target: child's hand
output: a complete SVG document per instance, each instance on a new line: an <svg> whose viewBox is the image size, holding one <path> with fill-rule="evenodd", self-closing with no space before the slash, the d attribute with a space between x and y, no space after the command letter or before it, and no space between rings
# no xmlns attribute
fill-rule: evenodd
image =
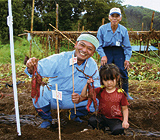
<svg viewBox="0 0 160 140"><path fill-rule="evenodd" d="M122 127L126 129L129 128L129 123L125 121L122 122Z"/></svg>
<svg viewBox="0 0 160 140"><path fill-rule="evenodd" d="M87 81L88 84L93 83L95 81L91 78L90 77Z"/></svg>

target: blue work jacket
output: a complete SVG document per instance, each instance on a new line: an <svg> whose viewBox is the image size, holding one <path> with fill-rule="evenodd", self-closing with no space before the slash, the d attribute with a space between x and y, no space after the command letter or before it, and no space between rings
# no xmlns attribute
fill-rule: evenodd
<svg viewBox="0 0 160 140"><path fill-rule="evenodd" d="M112 46L122 46L124 50L125 60L128 60L129 61L131 57L132 53L132 48L130 44L128 32L126 28L120 24L118 24L118 27L114 34L111 28L111 23L106 23L108 24L105 24L99 27L97 34L97 37L99 41L99 46L97 50L98 54L102 57L106 55L105 54L103 50L103 47Z"/></svg>
<svg viewBox="0 0 160 140"><path fill-rule="evenodd" d="M47 84L51 90L56 90L56 88L55 84L59 85L58 86L58 91L62 91L62 102L60 99L59 103L60 109L67 109L74 108L74 104L73 104L71 96L73 92L73 84L72 69L72 65L70 65L70 60L74 54L75 50L74 51L64 52L50 56L39 61L38 62L38 66L37 68L40 75L44 77L53 77L57 76L57 78L49 78L49 83ZM74 65L74 92L79 94L80 95L82 90L87 82L87 79L82 72L78 71L77 68L80 70L84 71L84 73L90 76L92 76L95 72L96 70L96 74L93 76L93 80L98 78L98 80L94 80L94 84L95 88L100 86L99 74L98 67L96 63L93 58L90 57L82 64L79 66L76 62ZM45 106L51 103L51 107L52 109L56 109L57 103L56 105L56 101L52 96L52 92L45 86L46 87L41 87L41 93L37 103L36 104L34 103L35 99L33 97L33 102L34 106L38 108L41 107ZM87 101L83 101L78 104L76 104L77 107L81 106L85 106L87 105ZM25 72L30 76L32 76L28 73L27 68L26 68ZM85 71L84 69L85 66Z"/></svg>

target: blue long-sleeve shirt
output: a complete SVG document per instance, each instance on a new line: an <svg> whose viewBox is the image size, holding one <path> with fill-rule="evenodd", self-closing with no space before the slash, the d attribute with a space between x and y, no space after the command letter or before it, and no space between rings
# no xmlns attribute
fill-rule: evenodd
<svg viewBox="0 0 160 140"><path fill-rule="evenodd" d="M74 56L75 51L71 51L69 52L63 52L59 54L55 54L46 58L42 59L43 60L38 61L38 65L37 69L41 76L49 77L53 77L57 76L57 78L49 78L49 81L48 86L49 86L51 90L56 90L55 84L59 85L58 86L58 91L62 91L62 101L59 101L60 105L60 108L64 109L73 108L73 103L71 99L71 96L73 92L73 88L72 71L72 65L70 65L70 60L72 57L73 54ZM76 68L76 67L79 69L84 71L84 73L90 76L92 76L95 72L97 70L96 74L92 77L94 78L92 79L99 78L99 73L97 65L93 58L89 57L91 58L88 58L86 66L84 70L84 68L86 61L82 64L79 66L76 62L74 65L74 92L80 94L83 88L87 82L87 79L85 78L83 73L78 71ZM44 91L43 96L42 98L44 99L38 101L39 106L44 106L48 104L50 101L53 109L56 108L56 102L53 102L51 92L46 88L41 87L41 93L43 89ZM94 84L95 88L100 86L100 81L98 80L94 80ZM76 106L83 106L87 104L87 102L81 102ZM30 76L31 76L28 72L26 67L25 72Z"/></svg>
<svg viewBox="0 0 160 140"><path fill-rule="evenodd" d="M97 33L97 37L99 41L99 46L97 50L98 54L102 57L106 55L105 54L103 50L103 47L112 46L117 46L117 42L121 43L119 45L123 47L125 56L125 60L128 60L129 61L131 57L132 53L132 49L130 44L128 32L126 28L120 24L118 24L118 27L114 34L111 28L111 23L107 23L107 24L100 26Z"/></svg>

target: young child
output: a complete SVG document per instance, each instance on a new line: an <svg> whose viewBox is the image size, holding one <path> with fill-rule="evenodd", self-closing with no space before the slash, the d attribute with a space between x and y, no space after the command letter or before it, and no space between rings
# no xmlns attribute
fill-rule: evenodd
<svg viewBox="0 0 160 140"><path fill-rule="evenodd" d="M111 131L111 134L116 135L125 133L124 132L124 127L125 129L129 127L128 118L128 107L129 103L128 103L126 95L121 87L121 83L120 76L119 68L116 65L112 64L105 64L100 70L100 77L101 85L104 87L99 87L95 89L96 94L96 98L100 99L99 100L98 115L93 115L89 118L88 122L90 126L91 125L93 129L97 128L98 129L105 129L105 127L109 127ZM87 93L87 84L86 85L83 89L81 95L82 97L86 97ZM88 79L87 83L90 83L93 82L93 79L89 78L91 79Z"/></svg>

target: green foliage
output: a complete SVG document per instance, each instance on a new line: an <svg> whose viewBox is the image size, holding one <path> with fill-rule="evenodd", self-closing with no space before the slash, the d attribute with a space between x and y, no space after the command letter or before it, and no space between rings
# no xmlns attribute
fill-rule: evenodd
<svg viewBox="0 0 160 140"><path fill-rule="evenodd" d="M75 24L78 22L80 15L81 17L82 7L81 2L78 0L67 0L63 1L59 0L35 0L33 24L33 30L36 31L45 31L49 29L52 30L54 29L48 24L50 23L55 26L56 26L56 4L58 4L59 5L58 10L58 29L61 30L73 30L73 29L77 30L78 29L78 25L77 23L77 28L71 26ZM24 30L31 30L31 22L32 4L32 0L15 0L11 2L12 6L13 24L13 32L15 37L19 34L23 33ZM4 44L6 40L9 40L9 27L7 26L8 6L8 1L6 0L2 0L4 1L0 1L0 20L1 18L0 27L0 39Z"/></svg>
<svg viewBox="0 0 160 140"><path fill-rule="evenodd" d="M130 5L125 9L125 13L127 18L127 27L129 28L133 28L135 30L141 30L142 26L142 22L144 23L143 30L147 30L146 31L150 30L151 22L153 11L153 10L148 9L141 6L130 6ZM159 27L160 19L160 13L155 11L153 23L153 29L158 30L160 30L160 25Z"/></svg>
<svg viewBox="0 0 160 140"><path fill-rule="evenodd" d="M27 46L22 44L26 44L26 41L25 40L21 41L23 40L17 40L15 39L14 49L15 57L15 61L17 62L22 61L22 58L23 60L25 56L24 52L28 51L27 50L25 46ZM11 63L10 47L10 44L2 45L1 43L0 48L0 63ZM23 46L23 50L22 48Z"/></svg>
<svg viewBox="0 0 160 140"><path fill-rule="evenodd" d="M12 71L11 64L0 64L0 75L1 83L0 90L4 87L7 82L12 81ZM16 71L16 76L17 82L20 81L31 82L31 78L29 78L25 73L24 75L24 71L26 67L25 65L20 63L16 63L15 65Z"/></svg>
<svg viewBox="0 0 160 140"><path fill-rule="evenodd" d="M59 6L60 16L59 14L59 19L60 23L59 26L60 30L70 30L68 31L72 30L72 23L74 23L78 22L80 15L81 17L82 7L81 2L78 0L70 1L72 0L67 0L65 1L60 1L58 2Z"/></svg>
<svg viewBox="0 0 160 140"><path fill-rule="evenodd" d="M14 38L14 48L15 62L18 63L23 63L25 58L25 56L30 56L30 42L28 42L25 38L15 37ZM48 55L47 54L45 46L41 46L43 45L40 43L41 38L39 37L34 37L34 40L30 41L32 42L31 57L35 57L39 59L41 59L45 57L54 54L54 49L51 49L51 47L49 44L48 49ZM12 63L11 62L10 45L11 44L1 44L0 42L0 64ZM68 45L68 40L65 40L61 42L61 46L59 51L61 52L66 51L70 51L74 49L73 44L69 43Z"/></svg>
<svg viewBox="0 0 160 140"><path fill-rule="evenodd" d="M132 80L160 80L160 68L158 67L156 66L158 65L147 63L142 63L132 62L130 66L130 68L128 72L129 74L129 78Z"/></svg>
<svg viewBox="0 0 160 140"><path fill-rule="evenodd" d="M1 1L0 4L0 20L1 18L0 25L0 39L1 41L9 39L8 38L8 32L9 28L7 26L7 20L8 6L7 8L8 5L7 0L5 1Z"/></svg>
<svg viewBox="0 0 160 140"><path fill-rule="evenodd" d="M23 10L23 0L15 0L13 1L12 2L12 11L13 21L14 35L18 35L18 34L23 32L25 26ZM8 1L6 0L4 0L0 2L0 20L1 18L0 27L0 32L1 36L0 40L4 42L9 39L9 27L7 25L7 16L9 15L8 10Z"/></svg>
<svg viewBox="0 0 160 140"><path fill-rule="evenodd" d="M134 56L131 58L130 67L128 71L129 77L129 79L134 80L160 80L160 64L158 65L153 61L149 61L148 58L146 63L144 63L140 62L141 58L140 57L142 56ZM17 71L23 69L23 71L25 67L23 64L25 56L25 55L29 56L30 52L30 42L28 42L25 38L15 37L14 40L15 40L14 47L14 52L15 56L16 66L18 66ZM8 44L4 45L0 43L0 70L1 70L5 69L3 68L2 64L9 65L11 64L10 45ZM43 47L40 43L40 38L36 37L35 38L32 42L32 56L30 57L35 57L41 59L45 57L45 49L43 49ZM69 49L68 46L68 42L67 40L63 40L61 44L60 52L67 51L69 50L70 51L74 49L73 46L73 44L69 43ZM4 78L8 76L11 76L11 70L7 71L0 74L0 79ZM93 57L98 64L98 62L97 58L98 54L97 51L93 56ZM49 49L48 56L52 55L54 53L53 50ZM151 52L151 57L155 57L156 56L152 53Z"/></svg>
<svg viewBox="0 0 160 140"><path fill-rule="evenodd" d="M44 0L35 0L34 6L33 31L39 31L54 30L49 24L50 23L56 27L56 4L58 4L58 29L62 31L70 31L77 30L83 26L85 27L85 30L97 31L99 27L102 23L102 18L105 18L105 23L109 22L108 17L109 10L114 7L118 7L121 9L123 17L120 23L128 28L132 28L135 30L141 30L141 23L144 22L144 30L149 30L153 11L142 7L137 7L129 6L124 10L125 6L121 5L122 1L120 0L73 0ZM24 32L24 30L30 30L31 26L32 2L32 0L13 0L12 3L13 27L13 32L15 36ZM0 27L0 41L4 43L8 43L9 37L9 27L7 26L8 6L8 0L2 0L0 3L0 20L1 18ZM153 28L156 30L160 30L160 25L159 27L160 20L160 16L159 12L155 12ZM86 12L83 16L82 14L85 10Z"/></svg>
<svg viewBox="0 0 160 140"><path fill-rule="evenodd" d="M29 56L30 51L29 50L30 45L28 41L25 39L19 38L21 37L18 37L14 38L15 43L14 44L14 48L15 62L18 63L23 63L25 56L25 55ZM11 63L10 45L9 44L3 45L1 43L0 48L0 63ZM32 50L36 55L37 57L39 54L39 53L37 49L37 48L34 47L34 46L33 44L33 49Z"/></svg>
<svg viewBox="0 0 160 140"><path fill-rule="evenodd" d="M10 45L8 44L6 45L1 45L0 50L0 59L1 61L0 62L3 63L11 63L11 58L10 60L11 55L10 54Z"/></svg>
<svg viewBox="0 0 160 140"><path fill-rule="evenodd" d="M108 17L109 12L111 8L116 7L120 8L122 12L122 14L126 15L125 14L123 10L123 6L119 3L121 3L121 1L111 0L82 0L82 4L84 5L84 9L86 12L83 17L81 22L81 26L85 26L85 30L96 31L98 30L99 26L103 25L102 24L102 19L105 18L105 23L109 22ZM122 20L121 24L125 25L125 22L123 21ZM125 19L125 16L124 17Z"/></svg>
<svg viewBox="0 0 160 140"><path fill-rule="evenodd" d="M63 1L59 0L44 0L38 1L40 0L35 0L35 5L36 9L35 13L39 13L38 15L42 22L41 22L43 25L41 29L42 30L49 30L47 29L53 30L52 27L49 26L49 22L50 23L55 26L56 26L56 4L58 4L58 29L61 30L72 30L72 23L74 23L78 22L82 10L81 5L79 0L67 0ZM37 30L37 28L35 28L36 25L34 24L34 29Z"/></svg>

